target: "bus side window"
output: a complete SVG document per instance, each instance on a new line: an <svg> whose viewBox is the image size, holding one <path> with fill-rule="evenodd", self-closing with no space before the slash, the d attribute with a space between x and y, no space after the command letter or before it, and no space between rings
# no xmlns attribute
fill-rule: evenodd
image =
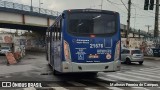
<svg viewBox="0 0 160 90"><path fill-rule="evenodd" d="M62 40L61 39L61 28L62 30L61 26L62 28L61 24L62 26L61 22L62 24L62 19L59 19L61 20L55 23L53 33L54 31L54 41Z"/></svg>
<svg viewBox="0 0 160 90"><path fill-rule="evenodd" d="M62 19L61 17L60 21L59 25L60 23L59 28L59 40L61 40L61 36L62 26Z"/></svg>
<svg viewBox="0 0 160 90"><path fill-rule="evenodd" d="M57 41L60 40L60 32L61 34L60 28L61 30L60 25L61 25L59 20L56 24L56 39Z"/></svg>
<svg viewBox="0 0 160 90"><path fill-rule="evenodd" d="M58 32L59 32L58 29L58 24L57 22L56 33L56 41L58 41L58 35L59 37Z"/></svg>
<svg viewBox="0 0 160 90"><path fill-rule="evenodd" d="M56 33L55 31L56 35L56 42L57 40L58 35L57 30L57 25L56 28Z"/></svg>
<svg viewBox="0 0 160 90"><path fill-rule="evenodd" d="M56 41L56 25L54 25L54 41Z"/></svg>
<svg viewBox="0 0 160 90"><path fill-rule="evenodd" d="M46 42L50 42L50 29L49 27L48 34L48 41Z"/></svg>
<svg viewBox="0 0 160 90"><path fill-rule="evenodd" d="M52 33L52 41L54 41L54 27L50 27L52 28L50 29Z"/></svg>

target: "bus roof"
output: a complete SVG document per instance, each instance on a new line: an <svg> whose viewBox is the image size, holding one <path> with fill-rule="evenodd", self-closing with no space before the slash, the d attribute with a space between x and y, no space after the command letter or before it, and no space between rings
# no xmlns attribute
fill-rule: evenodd
<svg viewBox="0 0 160 90"><path fill-rule="evenodd" d="M106 10L94 9L69 9L67 10L62 11L65 12L101 12L114 13L118 13L118 12Z"/></svg>

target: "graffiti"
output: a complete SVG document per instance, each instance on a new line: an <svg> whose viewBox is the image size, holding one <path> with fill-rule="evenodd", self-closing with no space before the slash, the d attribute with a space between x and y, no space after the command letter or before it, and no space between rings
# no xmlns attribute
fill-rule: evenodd
<svg viewBox="0 0 160 90"><path fill-rule="evenodd" d="M29 38L27 41L26 39L26 44L27 46L31 46L32 44L31 45L31 40Z"/></svg>
<svg viewBox="0 0 160 90"><path fill-rule="evenodd" d="M7 43L12 43L12 38L8 36L4 36L4 42Z"/></svg>
<svg viewBox="0 0 160 90"><path fill-rule="evenodd" d="M20 45L26 45L26 40L24 39L20 39Z"/></svg>
<svg viewBox="0 0 160 90"><path fill-rule="evenodd" d="M44 40L40 39L36 39L32 41L35 41L33 43L35 44L33 45L44 47L45 45L45 44Z"/></svg>
<svg viewBox="0 0 160 90"><path fill-rule="evenodd" d="M160 37L158 38L130 38L129 41L129 46L126 46L126 38L122 38L121 41L121 47L124 48L124 47L129 48L138 48L145 54L143 55L152 56L153 54L153 49L156 48L160 48Z"/></svg>

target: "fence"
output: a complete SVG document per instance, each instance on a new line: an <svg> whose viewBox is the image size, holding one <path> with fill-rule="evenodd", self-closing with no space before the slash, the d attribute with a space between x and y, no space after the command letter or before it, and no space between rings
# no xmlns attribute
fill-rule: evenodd
<svg viewBox="0 0 160 90"><path fill-rule="evenodd" d="M35 7L27 5L20 4L11 2L4 1L0 0L0 7L13 9L25 11L38 13L43 14L49 15L56 16L60 15L60 12L56 11L54 11L46 9Z"/></svg>

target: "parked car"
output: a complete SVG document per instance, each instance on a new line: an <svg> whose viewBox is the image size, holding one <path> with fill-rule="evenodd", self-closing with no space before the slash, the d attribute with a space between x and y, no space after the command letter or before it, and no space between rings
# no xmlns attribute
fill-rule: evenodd
<svg viewBox="0 0 160 90"><path fill-rule="evenodd" d="M121 62L123 62L127 64L130 64L132 62L139 62L140 65L142 65L144 60L144 56L140 49L136 49L130 48L131 49L124 48L126 49L122 49L121 52Z"/></svg>
<svg viewBox="0 0 160 90"><path fill-rule="evenodd" d="M11 52L11 47L7 46L2 46L0 49L0 54L4 54L8 52Z"/></svg>

